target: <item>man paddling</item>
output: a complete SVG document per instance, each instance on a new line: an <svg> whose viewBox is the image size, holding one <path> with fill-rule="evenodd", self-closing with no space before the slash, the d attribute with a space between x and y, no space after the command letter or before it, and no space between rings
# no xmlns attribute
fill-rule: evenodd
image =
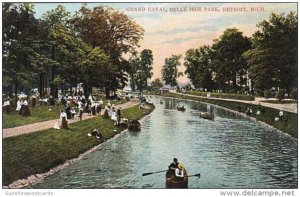
<svg viewBox="0 0 300 197"><path fill-rule="evenodd" d="M175 176L175 171L178 167L178 163L179 165L177 158L174 158L172 163L170 164L168 168L170 173L174 174Z"/></svg>

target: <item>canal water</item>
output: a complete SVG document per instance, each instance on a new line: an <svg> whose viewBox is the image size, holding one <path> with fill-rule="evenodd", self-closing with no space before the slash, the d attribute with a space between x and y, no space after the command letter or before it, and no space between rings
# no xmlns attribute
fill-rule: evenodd
<svg viewBox="0 0 300 197"><path fill-rule="evenodd" d="M201 173L201 178L189 177L188 188L209 188L213 189L232 188L297 188L298 182L298 141L293 138L252 121L238 116L222 109L203 103L166 98L153 97L156 108L152 113L141 120L142 126L141 132L137 133L126 131L114 139L104 144L96 151L88 155L86 159L78 161L61 171L47 178L40 184L34 186L34 188L127 188L165 188L164 172L146 176L142 176L143 173L165 170L175 157L184 164L189 175ZM199 118L199 111L209 111L216 113L214 121ZM186 111L182 112L175 109L178 104L186 106Z"/></svg>

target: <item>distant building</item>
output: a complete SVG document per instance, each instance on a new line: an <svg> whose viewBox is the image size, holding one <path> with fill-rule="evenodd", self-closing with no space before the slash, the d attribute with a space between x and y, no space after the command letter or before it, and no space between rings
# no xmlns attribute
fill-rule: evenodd
<svg viewBox="0 0 300 197"><path fill-rule="evenodd" d="M169 85L165 85L158 90L160 90L160 94L164 94L169 92L171 88L171 86Z"/></svg>

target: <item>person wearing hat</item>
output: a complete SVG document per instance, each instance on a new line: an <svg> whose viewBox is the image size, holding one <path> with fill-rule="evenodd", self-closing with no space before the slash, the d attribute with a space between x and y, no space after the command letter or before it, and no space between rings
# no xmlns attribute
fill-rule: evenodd
<svg viewBox="0 0 300 197"><path fill-rule="evenodd" d="M180 178L184 178L184 165L180 163L178 164L178 168L175 169L175 175L176 177L182 179Z"/></svg>
<svg viewBox="0 0 300 197"><path fill-rule="evenodd" d="M168 168L170 173L175 174L175 171L178 167L178 163L179 165L177 158L174 158L172 163L170 164Z"/></svg>

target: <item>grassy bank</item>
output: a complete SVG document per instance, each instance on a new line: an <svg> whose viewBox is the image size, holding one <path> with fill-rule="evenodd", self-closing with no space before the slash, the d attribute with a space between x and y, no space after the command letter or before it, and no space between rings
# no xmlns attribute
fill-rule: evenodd
<svg viewBox="0 0 300 197"><path fill-rule="evenodd" d="M258 106L256 105L244 104L244 103L228 101L218 100L203 98L197 98L190 96L186 96L172 93L168 93L163 96L168 96L177 98L188 99L204 102L210 103L236 111L240 110L243 113L245 113L246 109L251 106L253 111L253 112L250 116L255 118L260 121L264 122L292 136L297 138L298 136L298 123L297 114L289 112L284 112L284 116L282 121L275 122L273 118L278 117L279 111L278 109L268 108L270 107L264 107L266 112L265 114L261 115L256 115L256 111L258 110Z"/></svg>
<svg viewBox="0 0 300 197"><path fill-rule="evenodd" d="M70 124L68 130L63 130L49 129L33 133L3 139L3 158L2 156L3 172L2 177L3 185L7 185L16 180L21 179L33 174L42 173L49 171L52 168L63 163L68 159L75 158L80 154L99 144L99 141L93 137L88 137L87 133L90 133L92 129L99 128L104 138L108 139L119 133L126 128L122 127L117 127L113 125L113 121L109 119L105 119L101 116L90 119ZM132 120L134 118L139 119L148 114L154 109L154 106L149 109L140 109L137 106L122 110L122 116Z"/></svg>
<svg viewBox="0 0 300 197"><path fill-rule="evenodd" d="M241 100L254 101L255 99L255 97L251 95L236 94L220 93L211 93L211 97L218 98L232 99ZM193 95L206 97L208 92L189 91L187 91L186 94L189 94Z"/></svg>
<svg viewBox="0 0 300 197"><path fill-rule="evenodd" d="M274 104L297 104L297 101L287 100L281 100L283 101L275 100L262 100L261 102L269 103Z"/></svg>
<svg viewBox="0 0 300 197"><path fill-rule="evenodd" d="M16 111L15 112L15 108L12 108L10 114L3 113L3 128L9 128L16 127L29 124L46 121L49 120L56 119L59 117L60 111L63 107L61 104L58 104L54 106L37 106L34 108L30 107L31 116L25 117L21 115ZM111 101L111 104L115 104L116 105L121 104L127 102L126 99L122 99L119 101ZM104 100L103 101L105 106L108 100Z"/></svg>

